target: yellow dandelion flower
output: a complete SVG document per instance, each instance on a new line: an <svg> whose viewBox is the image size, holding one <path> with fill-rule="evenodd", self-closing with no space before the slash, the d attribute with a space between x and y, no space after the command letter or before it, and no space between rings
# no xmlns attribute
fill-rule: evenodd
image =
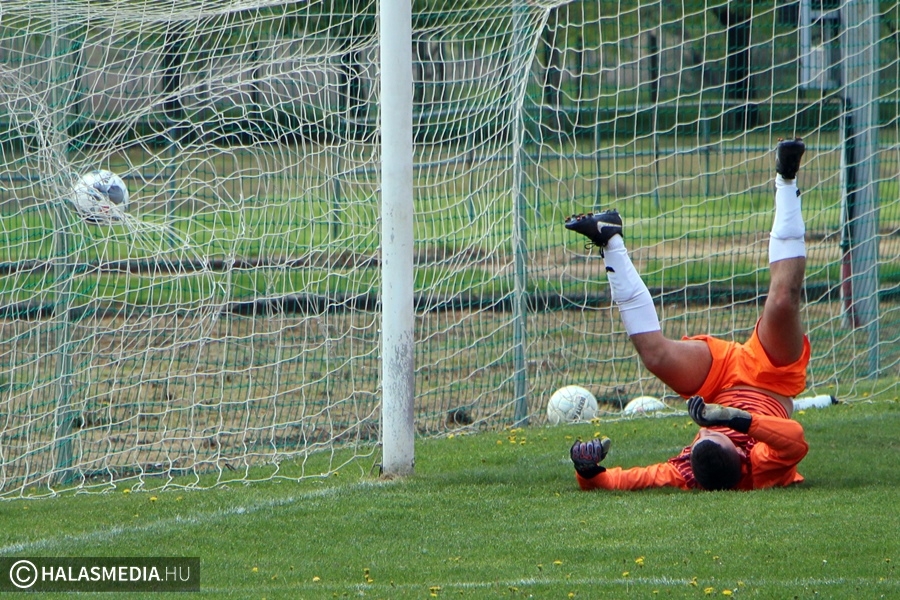
<svg viewBox="0 0 900 600"><path fill-rule="evenodd" d="M503 443L503 441L501 440L497 440L496 445L502 445Z"/></svg>
<svg viewBox="0 0 900 600"><path fill-rule="evenodd" d="M317 583L321 581L321 579L319 576L315 576L312 578L312 582Z"/></svg>
<svg viewBox="0 0 900 600"><path fill-rule="evenodd" d="M726 589L722 591L722 595L727 596L732 596L733 594L732 590L731 590Z"/></svg>
<svg viewBox="0 0 900 600"><path fill-rule="evenodd" d="M123 490L123 494L130 494L132 490L128 488L127 488Z"/></svg>
<svg viewBox="0 0 900 600"><path fill-rule="evenodd" d="M149 498L150 502L155 502L159 499L155 496L153 496Z"/></svg>
<svg viewBox="0 0 900 600"><path fill-rule="evenodd" d="M569 592L567 595L568 598L573 598L575 597L575 593L573 592Z"/></svg>
<svg viewBox="0 0 900 600"><path fill-rule="evenodd" d="M563 562L562 561L557 559L553 561L553 564L558 566L563 564Z"/></svg>
<svg viewBox="0 0 900 600"><path fill-rule="evenodd" d="M252 566L251 572L256 573L258 572L258 567L254 566L253 568Z"/></svg>
<svg viewBox="0 0 900 600"><path fill-rule="evenodd" d="M630 572L629 571L625 571L622 573L622 577L626 578L630 576Z"/></svg>
<svg viewBox="0 0 900 600"><path fill-rule="evenodd" d="M639 566L644 566L644 562L645 558L642 556L640 556L635 559L635 564L637 564Z"/></svg>
<svg viewBox="0 0 900 600"><path fill-rule="evenodd" d="M712 587L707 587L703 590L706 595L710 595L714 593L715 593L715 589Z"/></svg>

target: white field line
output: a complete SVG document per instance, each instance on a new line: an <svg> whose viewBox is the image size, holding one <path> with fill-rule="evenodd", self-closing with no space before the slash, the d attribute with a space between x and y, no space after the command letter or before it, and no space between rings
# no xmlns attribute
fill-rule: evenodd
<svg viewBox="0 0 900 600"><path fill-rule="evenodd" d="M312 499L326 498L345 490L376 485L388 485L392 482L363 482L352 486L330 487L283 498L279 498L190 515L158 520L148 524L132 526L118 526L76 535L69 534L38 539L0 547L0 555L37 551L46 552L88 543L99 543L132 533L161 533L188 525L194 526L207 524L239 515L252 514L262 510L292 505ZM356 590L360 591L419 590L427 591L434 586L446 591L451 590L553 586L563 588L570 586L626 587L637 585L668 587L684 587L695 586L704 588L710 585L702 580L663 577L589 578L542 577L502 581L467 581L409 583L377 582L370 584L333 585L328 582L293 582L283 584L266 581L265 590L272 592L279 590L310 591ZM900 587L900 579L856 578L796 578L777 580L763 578L745 577L741 579L744 589L767 588L822 587L838 585L872 586L893 589ZM201 592L227 594L240 590L210 587L201 583ZM715 589L736 589L715 581Z"/></svg>
<svg viewBox="0 0 900 600"><path fill-rule="evenodd" d="M361 487L390 484L389 480L377 482L363 482L349 486L331 487L282 498L273 499L188 515L181 515L171 518L163 519L140 525L128 526L118 525L80 534L68 534L15 543L0 547L0 556L33 551L44 552L57 549L64 549L72 545L101 542L133 533L142 533L163 532L188 525L193 526L211 523L237 515L250 514L263 510L296 504L307 500L331 496L343 491ZM48 499L49 503L55 499Z"/></svg>

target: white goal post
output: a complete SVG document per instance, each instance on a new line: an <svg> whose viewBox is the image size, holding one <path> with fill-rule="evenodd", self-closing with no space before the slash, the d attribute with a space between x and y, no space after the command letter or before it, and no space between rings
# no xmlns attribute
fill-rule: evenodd
<svg viewBox="0 0 900 600"><path fill-rule="evenodd" d="M382 469L385 475L411 475L414 468L415 333L414 310L414 260L413 143L413 101L411 3L405 0L382 0L379 15L381 82L381 170L382 350Z"/></svg>

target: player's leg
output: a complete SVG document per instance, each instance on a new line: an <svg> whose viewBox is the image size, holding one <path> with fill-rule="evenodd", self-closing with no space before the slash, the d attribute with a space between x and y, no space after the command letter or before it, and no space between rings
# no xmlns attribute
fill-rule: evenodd
<svg viewBox="0 0 900 600"><path fill-rule="evenodd" d="M664 336L660 331L631 335L630 338L646 368L664 383L677 393L687 395L697 392L705 382L712 365L712 355L706 342L701 340L672 340Z"/></svg>
<svg viewBox="0 0 900 600"><path fill-rule="evenodd" d="M783 366L795 362L802 355L804 344L804 333L800 312L806 261L805 228L801 212L800 192L796 184L796 177L805 148L803 142L799 139L780 141L776 150L775 215L769 242L770 280L769 291L757 329L758 338L774 366Z"/></svg>
<svg viewBox="0 0 900 600"><path fill-rule="evenodd" d="M659 320L648 289L636 270L628 254L622 234L622 222L618 212L611 210L603 213L573 216L567 220L566 227L588 237L600 250L609 282L612 297L618 308L625 328L644 365L664 383L677 392L689 394L699 389L705 380L712 363L712 356L706 343L698 340L670 340L662 334Z"/></svg>

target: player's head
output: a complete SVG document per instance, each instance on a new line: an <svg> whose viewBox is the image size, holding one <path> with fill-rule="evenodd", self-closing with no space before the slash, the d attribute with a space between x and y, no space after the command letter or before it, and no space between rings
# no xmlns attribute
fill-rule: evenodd
<svg viewBox="0 0 900 600"><path fill-rule="evenodd" d="M694 477L698 485L707 490L717 490L732 489L739 483L742 473L741 467L742 461L740 452L728 436L720 432L705 429L701 429L700 436L694 443L691 450L691 464Z"/></svg>

